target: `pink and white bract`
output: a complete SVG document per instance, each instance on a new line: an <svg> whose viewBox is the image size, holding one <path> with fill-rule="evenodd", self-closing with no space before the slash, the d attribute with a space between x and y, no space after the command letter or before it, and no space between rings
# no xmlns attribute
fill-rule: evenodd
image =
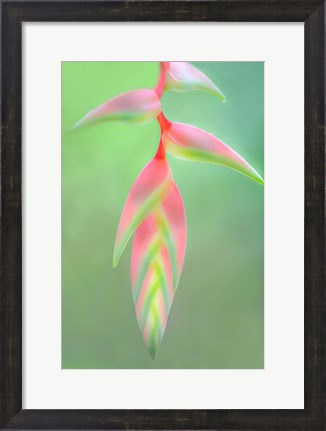
<svg viewBox="0 0 326 431"><path fill-rule="evenodd" d="M212 94L225 101L224 95L208 77L192 65L185 62L160 62L160 75L155 89L144 89L131 91L114 97L85 115L73 128L109 121L118 121L141 124L156 118L160 126L161 134L156 154L137 177L127 198L120 220L114 248L113 266L116 266L130 238L134 235L131 260L131 278L132 292L138 324L145 344L151 357L156 354L166 329L168 317L181 275L185 255L187 230L185 210L181 195L174 181L166 156L166 152L181 159L211 163L229 168L243 174L262 185L263 179L254 168L226 144L213 135L193 126L169 121L162 112L160 99L164 91L177 91L181 92L199 90Z"/></svg>

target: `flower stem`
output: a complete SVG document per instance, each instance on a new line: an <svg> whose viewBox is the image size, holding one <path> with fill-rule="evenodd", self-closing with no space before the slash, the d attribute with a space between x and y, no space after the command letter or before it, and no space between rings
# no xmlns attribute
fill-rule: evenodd
<svg viewBox="0 0 326 431"><path fill-rule="evenodd" d="M166 68L164 62L160 62L160 72L158 81L156 86L154 89L158 96L161 97L165 86L166 80Z"/></svg>
<svg viewBox="0 0 326 431"><path fill-rule="evenodd" d="M161 159L165 158L166 154L165 147L163 143L162 138L164 131L170 127L171 123L167 120L162 111L161 111L157 118L159 124L161 129L160 139L158 148L155 157ZM154 89L158 96L161 98L166 82L166 73L168 66L168 62L160 62L160 72L158 81L156 86Z"/></svg>
<svg viewBox="0 0 326 431"><path fill-rule="evenodd" d="M171 125L171 123L164 115L162 111L161 111L157 118L158 121L160 125L162 133L165 130L169 129Z"/></svg>
<svg viewBox="0 0 326 431"><path fill-rule="evenodd" d="M166 154L165 146L163 145L162 138L162 133L161 133L159 145L155 156L156 158L163 159L165 158Z"/></svg>

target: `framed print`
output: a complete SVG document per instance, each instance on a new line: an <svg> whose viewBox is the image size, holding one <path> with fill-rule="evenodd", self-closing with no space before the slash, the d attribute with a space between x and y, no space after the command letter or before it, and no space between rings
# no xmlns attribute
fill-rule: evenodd
<svg viewBox="0 0 326 431"><path fill-rule="evenodd" d="M2 1L1 254L1 410L2 429L282 429L323 430L325 426L325 294L324 227L325 145L325 6L323 2L242 1L196 2L106 2Z"/></svg>

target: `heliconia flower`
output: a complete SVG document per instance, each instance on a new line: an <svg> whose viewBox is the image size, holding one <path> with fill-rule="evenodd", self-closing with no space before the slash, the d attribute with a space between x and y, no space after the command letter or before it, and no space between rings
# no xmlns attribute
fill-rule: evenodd
<svg viewBox="0 0 326 431"><path fill-rule="evenodd" d="M186 221L185 212L181 196L175 184L173 184L173 188L166 200L147 217L136 230L133 244L131 262L131 276L132 290L138 324L150 355L153 358L161 342L166 326L169 313L182 269L184 259L186 243Z"/></svg>
<svg viewBox="0 0 326 431"><path fill-rule="evenodd" d="M113 267L117 265L121 255L128 241L137 228L150 213L167 198L172 189L173 182L171 170L166 159L155 156L144 168L139 175L133 185L127 198L120 220L115 243L113 261Z"/></svg>
<svg viewBox="0 0 326 431"><path fill-rule="evenodd" d="M107 121L127 122L135 124L139 124L147 122L157 117L161 111L161 107L160 98L154 90L150 89L141 89L123 93L115 97L114 97L91 111L87 114L73 126L72 130L84 126Z"/></svg>
<svg viewBox="0 0 326 431"><path fill-rule="evenodd" d="M216 96L225 102L225 97L221 90L202 72L188 62L162 62L166 71L166 78L165 89L174 91L183 92L194 90L204 91Z"/></svg>
<svg viewBox="0 0 326 431"><path fill-rule="evenodd" d="M167 127L163 131L162 141L168 153L176 157L187 160L202 162L206 162L221 165L230 168L247 176L261 184L265 183L262 178L253 167L252 167L237 153L222 141L211 134L193 126L185 124L169 122Z"/></svg>

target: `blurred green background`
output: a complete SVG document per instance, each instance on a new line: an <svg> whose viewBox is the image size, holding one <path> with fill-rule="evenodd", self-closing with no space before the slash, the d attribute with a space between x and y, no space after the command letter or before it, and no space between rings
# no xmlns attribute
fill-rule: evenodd
<svg viewBox="0 0 326 431"><path fill-rule="evenodd" d="M159 138L159 127L156 121L141 126L107 123L69 132L72 125L86 113L106 100L122 92L140 88L155 87L158 75L158 62L62 62L62 368L264 368L264 287L263 283L264 259L264 188L247 177L222 167L183 161L169 157L175 180L183 197L186 210L188 230L187 247L183 272L170 314L163 341L153 361L148 354L137 325L129 278L131 240L117 268L113 270L112 259L115 236L121 212L128 193L137 175L155 153ZM192 124L214 134L236 150L263 176L264 172L264 64L260 62L192 62L201 70L223 91L227 99L226 104L208 94L199 92L179 93L165 92L162 101L164 113L171 120Z"/></svg>

